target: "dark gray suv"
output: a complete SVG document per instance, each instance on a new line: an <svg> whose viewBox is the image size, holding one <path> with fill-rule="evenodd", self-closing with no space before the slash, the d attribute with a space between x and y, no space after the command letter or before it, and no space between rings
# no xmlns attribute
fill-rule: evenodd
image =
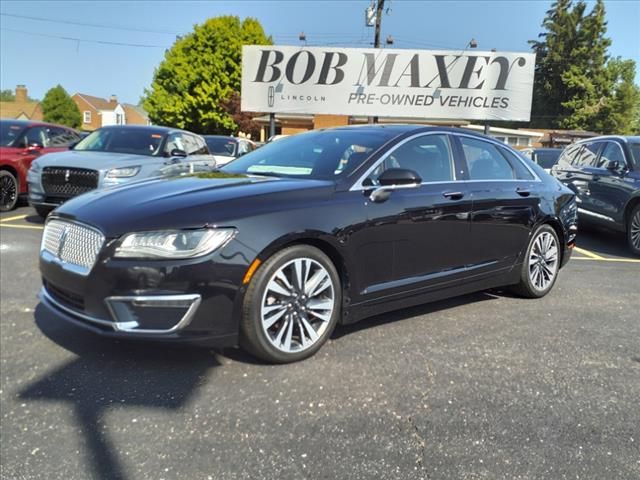
<svg viewBox="0 0 640 480"><path fill-rule="evenodd" d="M640 136L607 136L587 139L568 146L561 155L558 162L551 170L552 175L573 190L577 194L578 212L582 219L612 228L626 233L630 249L637 255L640 255Z"/></svg>

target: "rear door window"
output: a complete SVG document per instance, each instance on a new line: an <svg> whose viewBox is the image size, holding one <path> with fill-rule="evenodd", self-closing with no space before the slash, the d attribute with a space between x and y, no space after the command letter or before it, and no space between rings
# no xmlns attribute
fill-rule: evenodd
<svg viewBox="0 0 640 480"><path fill-rule="evenodd" d="M467 137L460 137L460 139L469 170L469 175L471 180L514 180L516 177L514 169L506 158L499 152L498 147L486 141Z"/></svg>
<svg viewBox="0 0 640 480"><path fill-rule="evenodd" d="M516 173L517 179L524 180L534 180L535 178L529 169L524 165L522 160L518 158L516 154L505 148L499 148L500 152L506 157L511 164Z"/></svg>

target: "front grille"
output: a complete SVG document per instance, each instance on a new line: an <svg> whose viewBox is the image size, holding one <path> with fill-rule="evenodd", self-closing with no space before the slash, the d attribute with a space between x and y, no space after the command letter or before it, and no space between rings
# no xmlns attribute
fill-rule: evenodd
<svg viewBox="0 0 640 480"><path fill-rule="evenodd" d="M96 170L77 168L51 167L44 167L42 175L42 185L46 195L51 196L62 196L67 198L75 196L97 188L99 174Z"/></svg>
<svg viewBox="0 0 640 480"><path fill-rule="evenodd" d="M83 311L85 306L83 297L56 286L50 282L44 281L44 286L51 297L63 305L71 308L76 310Z"/></svg>
<svg viewBox="0 0 640 480"><path fill-rule="evenodd" d="M58 259L68 264L74 265L87 272L91 270L95 262L104 242L104 236L97 230L87 226L73 222L57 219L52 219L46 224L43 236L41 249L49 253Z"/></svg>

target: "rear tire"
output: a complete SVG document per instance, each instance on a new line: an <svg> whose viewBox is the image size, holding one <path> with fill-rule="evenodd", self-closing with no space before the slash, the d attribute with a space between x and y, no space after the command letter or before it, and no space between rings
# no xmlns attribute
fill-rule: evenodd
<svg viewBox="0 0 640 480"><path fill-rule="evenodd" d="M34 206L34 208L36 212L41 218L46 219L46 218L53 209L54 208L42 206Z"/></svg>
<svg viewBox="0 0 640 480"><path fill-rule="evenodd" d="M554 229L550 225L544 224L535 230L531 237L522 266L519 283L511 288L514 293L527 298L540 298L546 295L553 287L557 278L560 265L560 247L558 237Z"/></svg>
<svg viewBox="0 0 640 480"><path fill-rule="evenodd" d="M277 252L262 264L253 277L246 292L241 323L241 346L255 356L272 363L286 363L298 361L309 357L316 353L330 336L341 314L341 287L339 275L331 260L320 249L307 245L296 245Z"/></svg>
<svg viewBox="0 0 640 480"><path fill-rule="evenodd" d="M10 172L6 170L0 170L0 211L9 211L14 209L17 204L19 196L19 186L17 178Z"/></svg>
<svg viewBox="0 0 640 480"><path fill-rule="evenodd" d="M640 256L640 204L637 204L632 210L628 218L627 223L627 239L630 250L636 255Z"/></svg>

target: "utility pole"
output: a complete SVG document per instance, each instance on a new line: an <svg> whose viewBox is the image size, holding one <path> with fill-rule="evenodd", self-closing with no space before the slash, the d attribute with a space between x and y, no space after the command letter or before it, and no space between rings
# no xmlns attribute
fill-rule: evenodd
<svg viewBox="0 0 640 480"><path fill-rule="evenodd" d="M375 19L374 47L375 49L380 48L380 43L381 23L385 0L377 0ZM378 116L369 116L368 119L368 123L371 124L378 123Z"/></svg>

